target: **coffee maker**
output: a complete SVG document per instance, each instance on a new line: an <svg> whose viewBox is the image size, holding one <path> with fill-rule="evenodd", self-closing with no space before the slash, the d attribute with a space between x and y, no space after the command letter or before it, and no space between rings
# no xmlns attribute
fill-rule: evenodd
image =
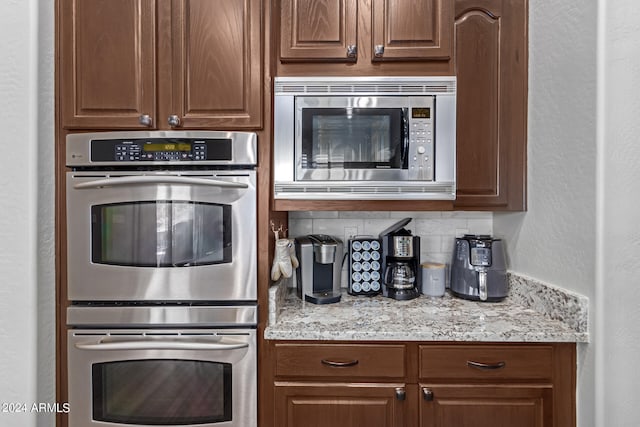
<svg viewBox="0 0 640 427"><path fill-rule="evenodd" d="M472 235L468 234L456 239L451 264L451 271L450 290L455 296L476 301L500 301L508 295L508 284L506 270L506 259L502 240L493 238L488 235Z"/></svg>
<svg viewBox="0 0 640 427"><path fill-rule="evenodd" d="M381 295L398 300L410 300L418 297L420 293L421 279L419 272L420 237L412 235L410 230L403 228L413 219L405 218L382 232L379 236L382 242L383 253L382 260L382 269L384 277Z"/></svg>
<svg viewBox="0 0 640 427"><path fill-rule="evenodd" d="M299 237L295 239L295 249L299 264L296 270L297 293L300 298L315 304L325 304L339 302L341 298L340 284L343 254L343 245L340 240L328 235L319 234Z"/></svg>

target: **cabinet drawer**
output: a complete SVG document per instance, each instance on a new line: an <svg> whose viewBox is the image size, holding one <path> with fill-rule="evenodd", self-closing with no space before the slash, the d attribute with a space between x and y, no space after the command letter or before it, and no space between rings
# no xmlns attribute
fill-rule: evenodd
<svg viewBox="0 0 640 427"><path fill-rule="evenodd" d="M405 345L353 345L331 344L275 344L276 363L275 372L276 376L353 377L397 378L404 377L406 370Z"/></svg>
<svg viewBox="0 0 640 427"><path fill-rule="evenodd" d="M457 344L453 345L425 345L419 347L419 375L421 379L508 379L551 380L553 371L553 348L549 346L510 345L506 346L492 345L472 345Z"/></svg>

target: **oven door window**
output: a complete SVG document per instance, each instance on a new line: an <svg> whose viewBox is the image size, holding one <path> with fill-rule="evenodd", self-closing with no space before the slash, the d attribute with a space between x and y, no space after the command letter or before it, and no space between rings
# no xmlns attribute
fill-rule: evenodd
<svg viewBox="0 0 640 427"><path fill-rule="evenodd" d="M231 216L231 206L227 205L184 201L146 201L97 205L91 206L92 226L92 263L124 266L147 267L180 267L227 263L231 262L232 255Z"/></svg>
<svg viewBox="0 0 640 427"><path fill-rule="evenodd" d="M401 108L349 108L303 108L302 113L302 146L300 156L302 169L397 169L406 168L406 122L405 111Z"/></svg>
<svg viewBox="0 0 640 427"><path fill-rule="evenodd" d="M146 359L93 364L92 371L93 420L120 424L143 425L188 425L224 422L232 420L232 365L227 363L187 360Z"/></svg>

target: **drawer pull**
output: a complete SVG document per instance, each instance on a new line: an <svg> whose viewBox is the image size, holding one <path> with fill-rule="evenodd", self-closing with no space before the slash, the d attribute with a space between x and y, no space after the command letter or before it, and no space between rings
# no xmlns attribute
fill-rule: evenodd
<svg viewBox="0 0 640 427"><path fill-rule="evenodd" d="M467 365L472 368L474 368L482 370L495 370L504 368L506 365L506 363L502 361L501 362L486 364L488 363L484 363L472 361L467 361Z"/></svg>
<svg viewBox="0 0 640 427"><path fill-rule="evenodd" d="M349 367L357 365L360 362L356 359L352 360L340 361L335 361L324 359L322 359L321 362L324 365L331 367Z"/></svg>

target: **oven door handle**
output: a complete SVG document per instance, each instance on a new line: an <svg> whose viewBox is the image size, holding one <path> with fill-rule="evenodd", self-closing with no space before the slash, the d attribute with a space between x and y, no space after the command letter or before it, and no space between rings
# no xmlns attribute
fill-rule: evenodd
<svg viewBox="0 0 640 427"><path fill-rule="evenodd" d="M110 178L100 179L88 182L78 183L74 185L74 189L91 189L116 186L131 185L164 184L178 184L195 185L212 186L224 188L244 189L248 188L248 184L242 183L216 180L200 178L196 178L180 176L133 176L117 178Z"/></svg>
<svg viewBox="0 0 640 427"><path fill-rule="evenodd" d="M90 343L76 343L75 348L82 350L98 351L115 350L210 350L233 350L246 348L250 345L246 343L231 342L229 343L215 342L210 343L204 342L192 342L186 341L182 342L174 341L157 341L151 340L149 341L118 341Z"/></svg>

